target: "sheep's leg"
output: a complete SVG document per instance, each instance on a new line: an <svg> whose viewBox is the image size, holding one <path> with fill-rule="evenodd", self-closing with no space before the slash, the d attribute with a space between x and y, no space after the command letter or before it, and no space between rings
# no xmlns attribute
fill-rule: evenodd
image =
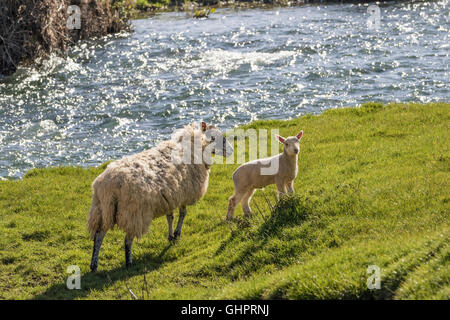
<svg viewBox="0 0 450 320"><path fill-rule="evenodd" d="M290 181L289 183L288 181L287 188L288 193L292 193L291 194L295 193L294 188L294 181Z"/></svg>
<svg viewBox="0 0 450 320"><path fill-rule="evenodd" d="M175 230L174 234L174 238L177 239L181 236L181 231L184 219L186 215L187 211L185 206L184 206L179 209L179 216L176 229Z"/></svg>
<svg viewBox="0 0 450 320"><path fill-rule="evenodd" d="M173 231L173 227L174 215L172 212L170 215L166 215L166 216L168 223L168 240L171 241L175 240L174 232Z"/></svg>
<svg viewBox="0 0 450 320"><path fill-rule="evenodd" d="M124 243L125 245L125 258L126 268L128 268L132 266L132 256L131 251L133 239L127 236L126 235Z"/></svg>
<svg viewBox="0 0 450 320"><path fill-rule="evenodd" d="M231 221L233 218L236 205L240 202L242 198L245 193L241 192L235 192L235 194L229 198L227 215L226 219L227 221Z"/></svg>
<svg viewBox="0 0 450 320"><path fill-rule="evenodd" d="M103 231L99 231L95 234L94 239L94 241L93 252L90 267L91 271L93 272L97 271L98 265L98 259L100 248L102 244L103 239L105 235L105 232Z"/></svg>
<svg viewBox="0 0 450 320"><path fill-rule="evenodd" d="M244 214L246 217L250 217L252 214L249 204L250 202L250 200L254 192L254 190L249 190L244 196L241 201L242 209L243 207Z"/></svg>

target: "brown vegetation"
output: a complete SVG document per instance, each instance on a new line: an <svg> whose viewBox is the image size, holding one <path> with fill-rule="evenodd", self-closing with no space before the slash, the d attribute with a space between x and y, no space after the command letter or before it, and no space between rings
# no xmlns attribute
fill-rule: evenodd
<svg viewBox="0 0 450 320"><path fill-rule="evenodd" d="M53 52L60 53L66 52L68 45L82 39L104 35L117 32L126 27L126 19L122 19L116 12L113 14L109 0L0 0L0 74L12 74L17 68L18 64L34 60L35 58L47 55ZM81 10L81 28L72 30L67 27L67 22L69 18L68 7L76 4Z"/></svg>

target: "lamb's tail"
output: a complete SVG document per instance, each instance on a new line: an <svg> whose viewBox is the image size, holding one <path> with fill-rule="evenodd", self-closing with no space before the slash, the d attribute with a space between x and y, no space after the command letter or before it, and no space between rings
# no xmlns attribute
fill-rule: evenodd
<svg viewBox="0 0 450 320"><path fill-rule="evenodd" d="M113 194L106 194L100 197L98 193L94 188L94 193L92 203L89 214L88 227L89 232L92 240L96 233L101 230L106 232L107 230L112 229L116 221L117 203Z"/></svg>

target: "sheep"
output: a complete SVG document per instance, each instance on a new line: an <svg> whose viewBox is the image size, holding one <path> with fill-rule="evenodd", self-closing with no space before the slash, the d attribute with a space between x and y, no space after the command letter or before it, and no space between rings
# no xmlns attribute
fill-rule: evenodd
<svg viewBox="0 0 450 320"><path fill-rule="evenodd" d="M232 176L235 190L233 195L229 199L226 220L229 221L233 219L235 207L239 203L241 203L245 217L249 217L252 213L249 204L251 198L256 188L263 188L268 185L272 184L276 184L278 191L278 195L289 193L294 193L294 180L297 175L298 169L297 165L299 149L299 143L303 135L303 130L296 136L291 136L286 138L276 135L278 141L284 145L283 152L275 156L267 158L259 159L245 163L236 169ZM277 168L274 170L268 170L268 168Z"/></svg>
<svg viewBox="0 0 450 320"><path fill-rule="evenodd" d="M132 265L131 245L134 239L143 236L148 230L153 219L166 215L169 227L169 240L174 240L180 237L182 225L187 211L185 206L192 205L201 199L207 191L210 168L212 160L208 152L222 156L228 156L232 154L233 148L216 127L202 122L201 127L196 124L191 124L176 132L172 139L162 142L157 146L151 149L110 163L104 172L97 177L93 183L93 195L88 222L88 229L94 242L92 258L90 266L91 271L95 272L98 267L98 255L105 233L116 225L126 233L125 240L125 260L127 269ZM173 232L173 211L179 207L179 216L176 228Z"/></svg>

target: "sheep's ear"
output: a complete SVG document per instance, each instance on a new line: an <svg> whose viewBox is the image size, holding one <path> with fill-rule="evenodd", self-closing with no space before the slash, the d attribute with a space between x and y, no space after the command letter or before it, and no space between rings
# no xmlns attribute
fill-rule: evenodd
<svg viewBox="0 0 450 320"><path fill-rule="evenodd" d="M202 121L201 124L203 132L204 131L208 130L207 129L207 124L206 123Z"/></svg>
<svg viewBox="0 0 450 320"><path fill-rule="evenodd" d="M303 135L303 131L299 131L301 132L296 136L299 141L301 139Z"/></svg>
<svg viewBox="0 0 450 320"><path fill-rule="evenodd" d="M280 143L285 143L285 138L281 137L283 136L276 135L276 136Z"/></svg>

